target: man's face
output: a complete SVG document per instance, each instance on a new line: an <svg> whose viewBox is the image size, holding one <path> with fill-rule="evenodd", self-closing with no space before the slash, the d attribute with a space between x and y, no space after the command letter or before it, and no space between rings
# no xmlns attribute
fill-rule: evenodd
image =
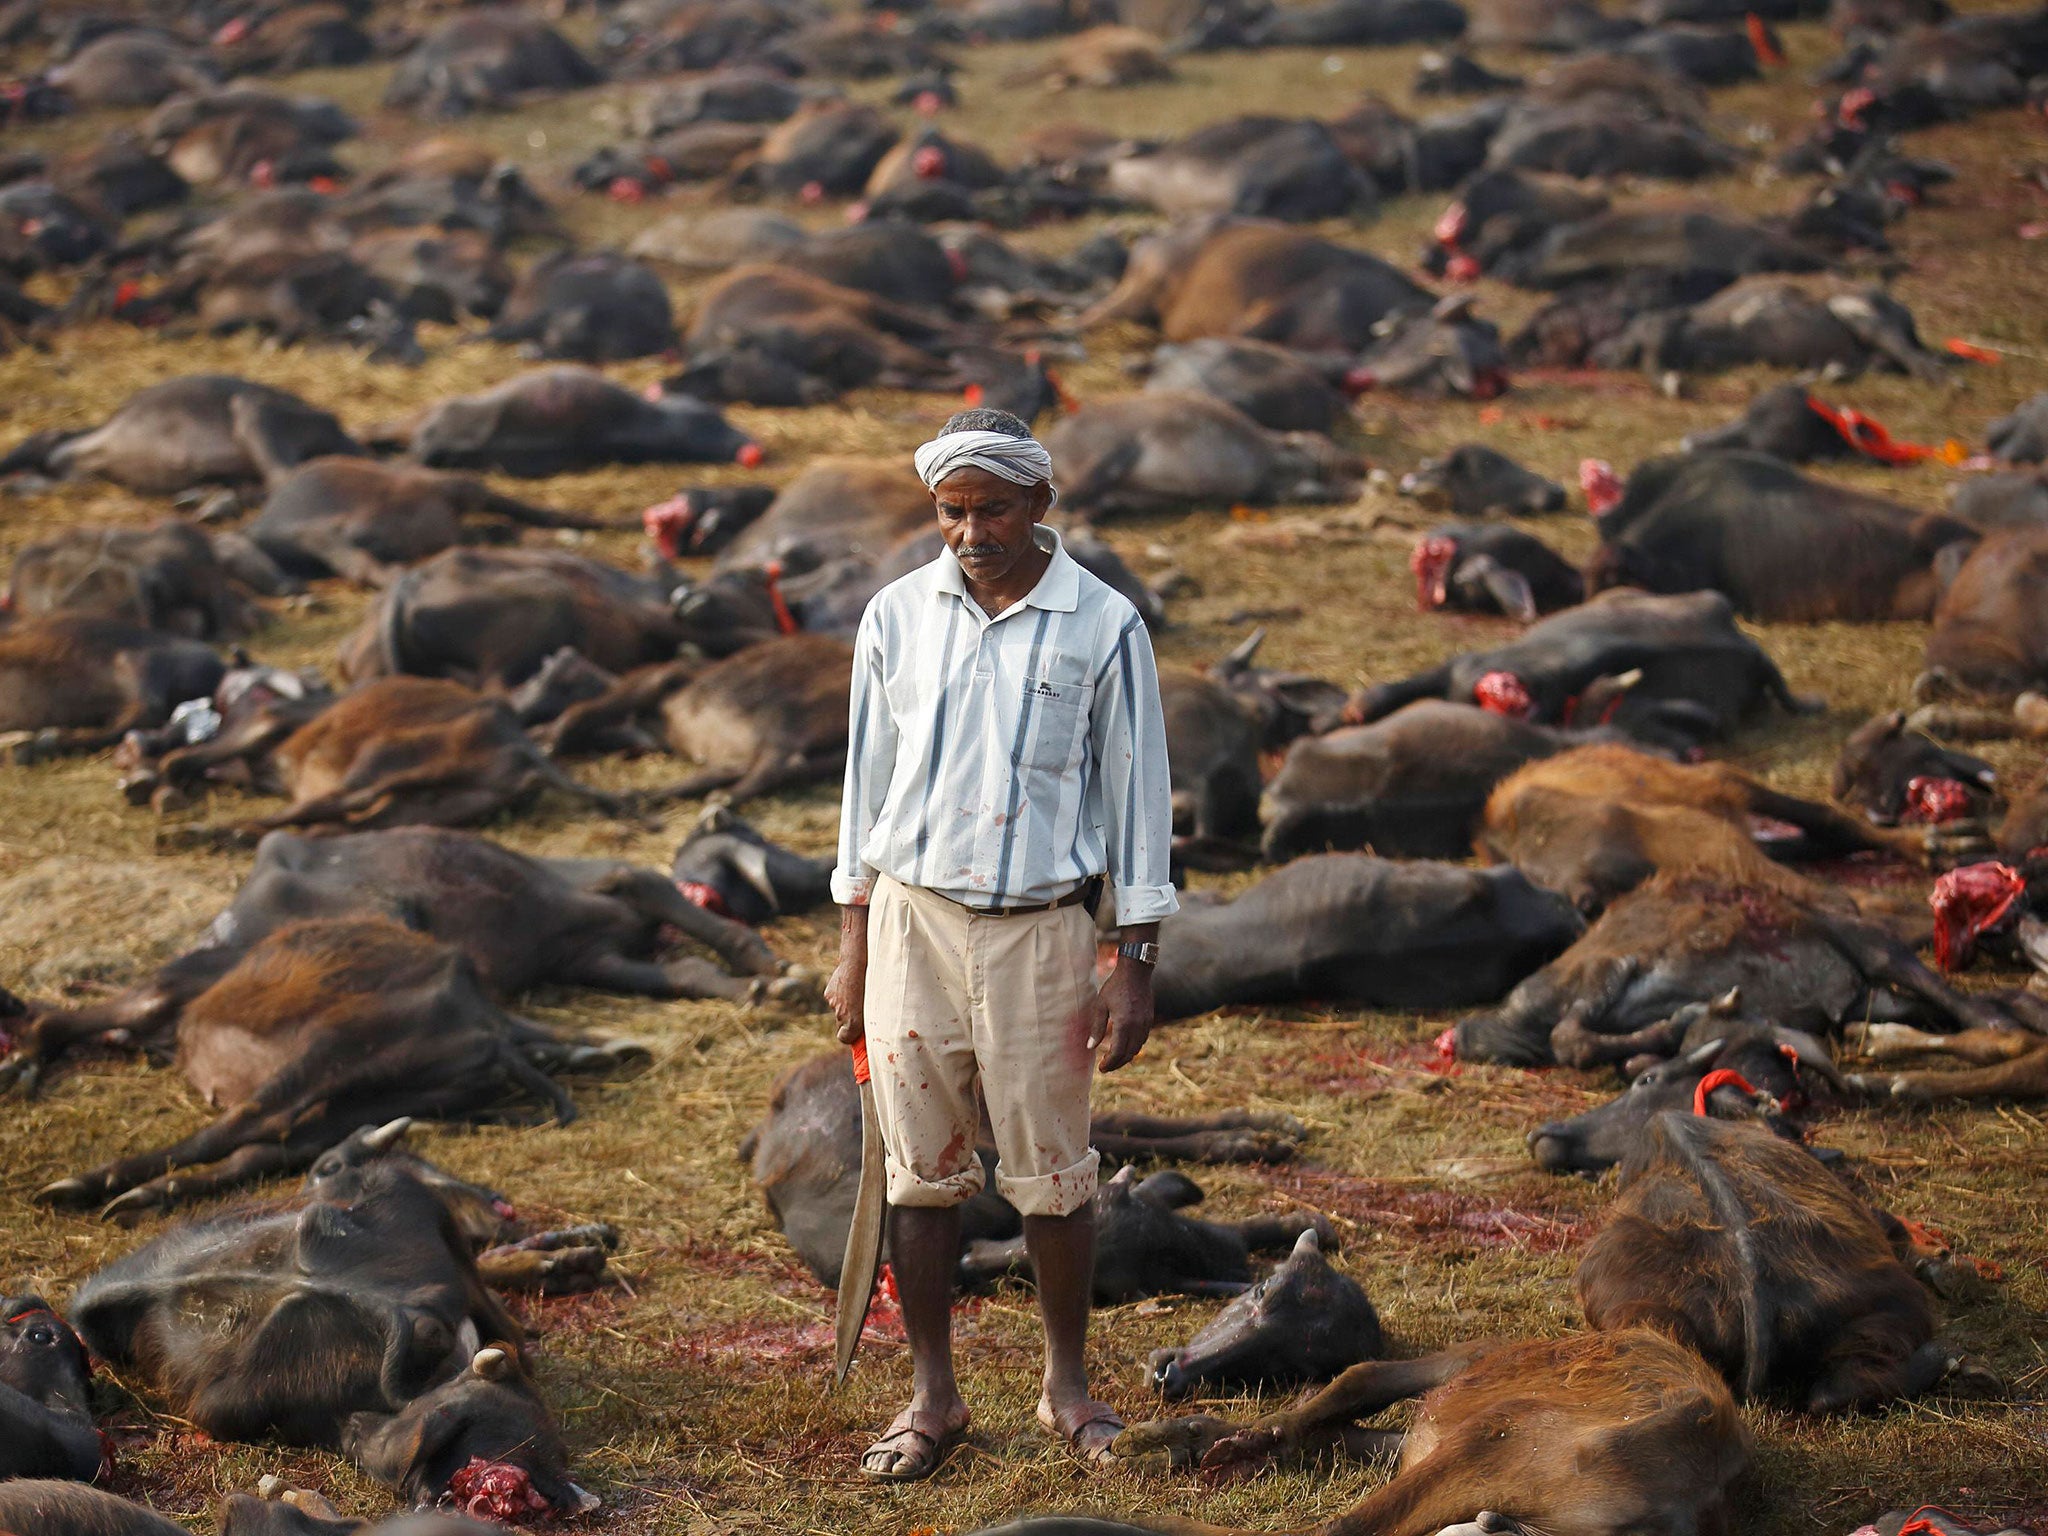
<svg viewBox="0 0 2048 1536"><path fill-rule="evenodd" d="M941 535L960 562L969 580L980 585L998 585L1034 552L1033 528L1044 519L1051 500L1049 484L1019 485L980 468L964 467L946 476L932 492Z"/></svg>

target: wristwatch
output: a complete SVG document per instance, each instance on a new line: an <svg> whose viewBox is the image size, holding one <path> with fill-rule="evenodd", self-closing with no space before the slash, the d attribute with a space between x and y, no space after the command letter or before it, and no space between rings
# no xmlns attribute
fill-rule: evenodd
<svg viewBox="0 0 2048 1536"><path fill-rule="evenodd" d="M1131 959L1148 966L1157 966L1161 947L1155 942L1132 942L1120 943L1117 952L1119 957Z"/></svg>

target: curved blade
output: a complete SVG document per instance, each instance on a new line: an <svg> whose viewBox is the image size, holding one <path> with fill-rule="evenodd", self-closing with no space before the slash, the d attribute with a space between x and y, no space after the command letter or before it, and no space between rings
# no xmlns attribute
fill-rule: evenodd
<svg viewBox="0 0 2048 1536"><path fill-rule="evenodd" d="M840 1275L838 1294L834 1386L843 1383L849 1371L862 1334L879 1271L886 1202L886 1174L883 1148L878 1128L873 1091L864 1074L859 1072L862 1121L862 1164L857 1196ZM857 1065L864 1065L863 1054L857 1047Z"/></svg>

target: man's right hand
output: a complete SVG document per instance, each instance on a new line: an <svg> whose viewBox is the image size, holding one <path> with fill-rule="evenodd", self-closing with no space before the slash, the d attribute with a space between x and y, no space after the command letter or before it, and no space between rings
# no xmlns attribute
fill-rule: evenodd
<svg viewBox="0 0 2048 1536"><path fill-rule="evenodd" d="M825 987L825 998L837 1021L837 1040L850 1047L864 1035L864 1000L867 965L867 906L843 906L840 957Z"/></svg>

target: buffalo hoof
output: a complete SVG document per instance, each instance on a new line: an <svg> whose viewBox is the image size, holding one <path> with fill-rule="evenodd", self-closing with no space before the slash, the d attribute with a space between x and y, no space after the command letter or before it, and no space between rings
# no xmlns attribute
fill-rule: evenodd
<svg viewBox="0 0 2048 1536"><path fill-rule="evenodd" d="M1141 1468L1179 1470L1197 1467L1214 1446L1244 1432L1243 1427L1210 1415L1196 1415L1155 1421L1131 1426L1118 1435L1110 1448L1120 1463L1137 1462Z"/></svg>
<svg viewBox="0 0 2048 1536"><path fill-rule="evenodd" d="M57 756L60 739L57 732L46 729L37 732L23 740L16 740L9 749L9 759L15 766L32 766L52 759Z"/></svg>
<svg viewBox="0 0 2048 1536"><path fill-rule="evenodd" d="M1949 1396L1980 1399L1996 1399L2006 1397L2008 1389L2004 1380L1981 1363L1967 1356L1956 1358L1938 1384L1938 1390Z"/></svg>
<svg viewBox="0 0 2048 1536"><path fill-rule="evenodd" d="M100 1189L82 1178L67 1178L55 1182L37 1191L32 1198L34 1203L52 1209L75 1211L89 1210L100 1197Z"/></svg>
<svg viewBox="0 0 2048 1536"><path fill-rule="evenodd" d="M766 1001L809 1012L820 1012L825 1007L821 982L816 973L800 968L793 968L791 972L768 981L762 994Z"/></svg>
<svg viewBox="0 0 2048 1536"><path fill-rule="evenodd" d="M100 1219L124 1226L131 1225L145 1216L169 1210L174 1202L176 1184L139 1186L126 1192L104 1205L99 1213Z"/></svg>

